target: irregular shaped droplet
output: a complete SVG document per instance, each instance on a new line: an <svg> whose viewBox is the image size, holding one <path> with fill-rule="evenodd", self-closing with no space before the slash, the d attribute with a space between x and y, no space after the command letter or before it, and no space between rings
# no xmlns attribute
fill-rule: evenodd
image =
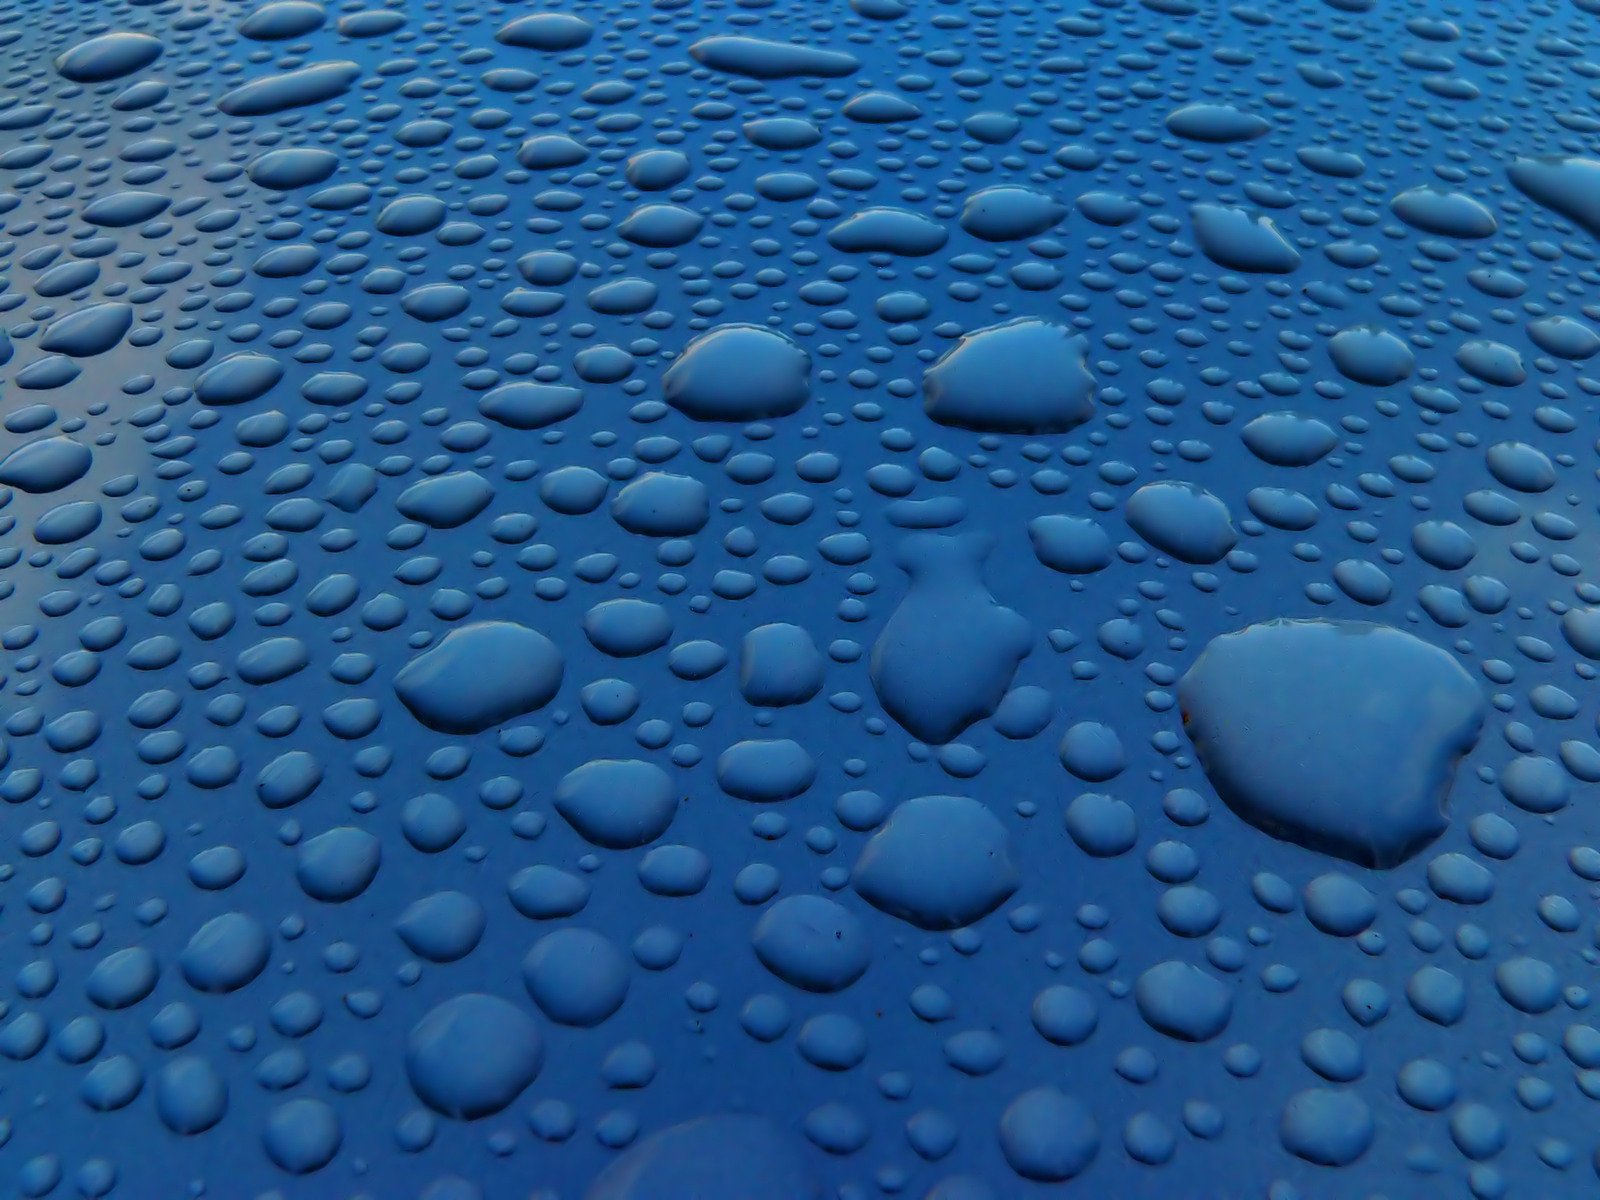
<svg viewBox="0 0 1600 1200"><path fill-rule="evenodd" d="M1318 462L1338 445L1338 437L1330 427L1318 419L1291 412L1265 413L1251 420L1241 431L1242 440L1256 456L1271 465L1289 467L1304 467Z"/></svg>
<svg viewBox="0 0 1600 1200"><path fill-rule="evenodd" d="M752 630L742 639L740 661L740 688L745 700L754 705L780 707L804 703L817 694L824 682L826 664L809 631L799 626L785 623L771 623Z"/></svg>
<svg viewBox="0 0 1600 1200"><path fill-rule="evenodd" d="M557 384L544 384L526 381L514 381L493 389L478 400L479 411L486 417L510 428L525 431L545 428L574 416L582 408L583 392L575 387Z"/></svg>
<svg viewBox="0 0 1600 1200"><path fill-rule="evenodd" d="M164 1125L174 1133L185 1137L203 1133L220 1122L228 1109L229 1097L226 1080L210 1061L198 1055L190 1054L169 1060L156 1072L153 1089L157 1114Z"/></svg>
<svg viewBox="0 0 1600 1200"><path fill-rule="evenodd" d="M672 617L665 608L650 601L627 598L602 601L585 614L583 624L584 632L595 647L604 653L619 658L638 657L660 648L669 640L672 630Z"/></svg>
<svg viewBox="0 0 1600 1200"><path fill-rule="evenodd" d="M292 147L268 151L252 161L246 169L251 180L259 186L275 191L289 191L322 183L332 176L338 166L339 158L329 150L306 147Z"/></svg>
<svg viewBox="0 0 1600 1200"><path fill-rule="evenodd" d="M545 706L559 691L564 671L564 658L553 642L535 630L508 621L482 621L453 630L435 646L416 657L396 675L393 687L405 706L423 724L445 733L472 734Z"/></svg>
<svg viewBox="0 0 1600 1200"><path fill-rule="evenodd" d="M695 477L664 472L646 472L628 483L618 492L611 505L611 515L618 525L632 533L654 537L688 537L704 527L710 515L710 496L706 485Z"/></svg>
<svg viewBox="0 0 1600 1200"><path fill-rule="evenodd" d="M277 359L252 351L244 351L225 357L206 370L196 381L195 392L201 403L215 407L238 405L258 398L273 388L283 378L284 368Z"/></svg>
<svg viewBox="0 0 1600 1200"><path fill-rule="evenodd" d="M134 315L131 305L119 302L108 302L79 309L51 323L40 338L40 349L77 358L91 357L103 353L120 343L131 327Z"/></svg>
<svg viewBox="0 0 1600 1200"><path fill-rule="evenodd" d="M936 795L904 801L864 846L852 872L852 883L859 894L875 907L927 930L947 930L969 925L990 913L1013 894L1020 882L1020 871L1011 858L1010 839L1003 825L986 806L968 797Z"/></svg>
<svg viewBox="0 0 1600 1200"><path fill-rule="evenodd" d="M1492 212L1470 196L1431 185L1423 185L1398 193L1390 203L1395 214L1408 224L1422 231L1461 239L1479 239L1493 235L1498 230L1498 224Z"/></svg>
<svg viewBox="0 0 1600 1200"><path fill-rule="evenodd" d="M1087 367L1088 342L1066 327L1034 318L1022 318L969 332L923 374L924 406L929 416L938 423L982 432L1046 434L1066 432L1088 420L1094 413L1095 382Z"/></svg>
<svg viewBox="0 0 1600 1200"><path fill-rule="evenodd" d="M912 210L890 207L872 207L851 215L829 230L827 237L832 248L848 253L883 253L909 257L925 257L942 249L948 240L948 229L928 217Z"/></svg>
<svg viewBox="0 0 1600 1200"><path fill-rule="evenodd" d="M673 204L649 204L636 209L618 225L618 233L626 240L641 246L658 249L682 246L694 239L704 225L704 217L696 212Z"/></svg>
<svg viewBox="0 0 1600 1200"><path fill-rule="evenodd" d="M1228 105L1197 103L1175 110L1166 119L1166 128L1179 137L1207 143L1228 143L1251 140L1265 134L1272 126L1263 118Z"/></svg>
<svg viewBox="0 0 1600 1200"><path fill-rule="evenodd" d="M487 917L482 904L472 896L458 891L440 891L413 902L402 911L395 924L395 932L412 952L431 962L442 963L453 962L465 957L479 944L487 924Z"/></svg>
<svg viewBox="0 0 1600 1200"><path fill-rule="evenodd" d="M1372 1144L1377 1128L1368 1104L1354 1091L1335 1089L1307 1089L1291 1097L1284 1110L1279 1129L1282 1144L1290 1153L1309 1162L1328 1167L1346 1166L1360 1158Z"/></svg>
<svg viewBox="0 0 1600 1200"><path fill-rule="evenodd" d="M1457 364L1477 379L1501 387L1514 387L1526 381L1527 373L1520 352L1513 347L1488 339L1472 339L1459 346L1455 356Z"/></svg>
<svg viewBox="0 0 1600 1200"><path fill-rule="evenodd" d="M1197 966L1177 961L1168 961L1149 968L1139 976L1134 991L1136 1004L1140 1014L1153 1029L1182 1041L1203 1042L1218 1036L1226 1027L1232 1015L1233 996L1230 986Z"/></svg>
<svg viewBox="0 0 1600 1200"><path fill-rule="evenodd" d="M515 19L500 28L495 35L495 40L505 45L549 52L570 51L586 45L593 36L594 28L587 20L573 14L558 12L532 13Z"/></svg>
<svg viewBox="0 0 1600 1200"><path fill-rule="evenodd" d="M147 997L154 989L159 977L159 967L154 955L145 947L135 946L113 952L98 962L85 981L85 994L99 1008L116 1011L132 1006Z"/></svg>
<svg viewBox="0 0 1600 1200"><path fill-rule="evenodd" d="M675 816L678 801L671 777L656 764L634 760L595 759L576 768L566 774L554 790L553 807L586 841L610 849L629 849L648 844L664 834Z"/></svg>
<svg viewBox="0 0 1600 1200"><path fill-rule="evenodd" d="M250 983L264 970L270 955L270 945L266 931L255 917L241 912L228 912L207 921L191 938L178 959L185 980L196 990L203 993L220 994L231 993Z"/></svg>
<svg viewBox="0 0 1600 1200"><path fill-rule="evenodd" d="M1240 817L1268 833L1370 867L1389 867L1404 861L1437 837L1447 825L1443 805L1458 761L1475 743L1485 714L1480 689L1450 655L1401 630L1359 622L1277 620L1214 639L1180 682L1179 695L1186 729L1217 792Z"/></svg>
<svg viewBox="0 0 1600 1200"><path fill-rule="evenodd" d="M287 1173L297 1176L309 1175L325 1167L336 1155L343 1142L343 1126L337 1111L325 1101L312 1097L299 1097L280 1104L271 1111L262 1133L262 1147L272 1162Z"/></svg>
<svg viewBox="0 0 1600 1200"><path fill-rule="evenodd" d="M697 61L713 70L765 80L785 79L799 77L840 77L854 73L859 67L859 61L851 54L789 43L739 36L714 36L695 43L689 47L690 54Z"/></svg>
<svg viewBox="0 0 1600 1200"><path fill-rule="evenodd" d="M327 903L339 903L353 899L366 890L378 873L382 855L382 844L376 836L365 830L347 826L326 831L302 843L297 852L295 877L308 896Z"/></svg>
<svg viewBox="0 0 1600 1200"><path fill-rule="evenodd" d="M961 228L985 241L1000 242L1013 241L1036 236L1058 224L1068 211L1067 206L1048 194L1029 188L1012 185L999 185L975 191L965 201L960 218Z"/></svg>
<svg viewBox="0 0 1600 1200"><path fill-rule="evenodd" d="M811 356L785 335L755 325L731 324L718 327L694 339L666 372L662 383L665 400L675 408L696 420L749 422L793 414L805 405L810 396Z"/></svg>
<svg viewBox="0 0 1600 1200"><path fill-rule="evenodd" d="M1367 325L1352 327L1339 332L1329 341L1329 353L1335 365L1342 374L1355 382L1375 387L1385 387L1401 382L1412 374L1415 368L1415 359L1409 347L1391 332L1376 326Z"/></svg>
<svg viewBox="0 0 1600 1200"><path fill-rule="evenodd" d="M537 1026L526 1009L494 995L467 992L438 1004L413 1027L407 1040L405 1066L412 1088L424 1103L445 1116L473 1120L500 1112L518 1098L538 1074L544 1059L543 1042Z"/></svg>
<svg viewBox="0 0 1600 1200"><path fill-rule="evenodd" d="M164 47L160 40L148 34L129 31L116 31L85 40L59 55L54 61L55 69L66 79L80 83L100 83L132 74L152 64L162 54Z"/></svg>
<svg viewBox="0 0 1600 1200"><path fill-rule="evenodd" d="M321 5L308 0L271 0L253 10L240 21L238 29L243 36L262 41L276 41L297 38L319 29L326 20L326 12Z"/></svg>
<svg viewBox="0 0 1600 1200"><path fill-rule="evenodd" d="M226 93L217 100L217 107L227 115L240 117L267 116L297 108L323 103L344 94L361 74L360 68L355 62L340 60L312 64L276 74L253 79Z"/></svg>
<svg viewBox="0 0 1600 1200"><path fill-rule="evenodd" d="M1001 1148L1008 1165L1022 1178L1045 1183L1066 1181L1082 1173L1096 1157L1100 1142L1098 1126L1090 1109L1080 1100L1046 1084L1023 1093L1013 1099L1001 1115L999 1133Z"/></svg>
<svg viewBox="0 0 1600 1200"><path fill-rule="evenodd" d="M773 803L791 799L804 793L816 779L817 767L814 758L801 744L791 739L748 739L731 746L718 757L716 769L718 785L731 797L756 803Z"/></svg>
<svg viewBox="0 0 1600 1200"><path fill-rule="evenodd" d="M820 896L796 895L784 898L768 908L756 926L751 939L757 957L768 970L786 982L807 992L834 993L849 987L864 974L871 960L871 943L859 920L839 903Z"/></svg>
<svg viewBox="0 0 1600 1200"><path fill-rule="evenodd" d="M1269 217L1252 215L1244 209L1212 203L1198 203L1191 208L1191 215L1197 240L1202 251L1217 264L1228 269L1261 274L1284 274L1294 271L1300 264L1300 255L1286 240Z"/></svg>
<svg viewBox="0 0 1600 1200"><path fill-rule="evenodd" d="M561 1025L589 1028L605 1021L623 1005L628 989L628 964L621 951L608 939L592 930L565 928L545 935L531 949L522 962L523 979L529 994L545 1016Z"/></svg>
<svg viewBox="0 0 1600 1200"><path fill-rule="evenodd" d="M1574 361L1584 361L1600 351L1600 335L1590 325L1568 316L1555 314L1534 320L1528 324L1528 336L1539 348L1558 357Z"/></svg>
<svg viewBox="0 0 1600 1200"><path fill-rule="evenodd" d="M1181 481L1161 481L1144 485L1128 499L1125 510L1126 519L1135 532L1157 549L1186 563L1207 564L1219 561L1236 545L1238 536L1226 505L1216 496L1195 484Z"/></svg>
<svg viewBox="0 0 1600 1200"><path fill-rule="evenodd" d="M491 484L475 471L459 471L431 477L410 486L397 498L396 507L405 517L437 529L454 529L466 523L483 511L493 499L494 490Z"/></svg>
<svg viewBox="0 0 1600 1200"><path fill-rule="evenodd" d="M1071 575L1092 574L1110 565L1114 557L1114 548L1103 526L1092 518L1055 514L1034 517L1028 524L1028 534L1036 555L1042 564L1054 570Z"/></svg>
<svg viewBox="0 0 1600 1200"><path fill-rule="evenodd" d="M1600 161L1583 157L1518 158L1508 169L1508 176L1515 187L1530 199L1572 222L1593 236L1600 237Z"/></svg>
<svg viewBox="0 0 1600 1200"><path fill-rule="evenodd" d="M34 494L45 494L63 489L80 479L88 472L92 463L92 452L80 442L67 437L52 437L24 444L0 460L0 483Z"/></svg>
<svg viewBox="0 0 1600 1200"><path fill-rule="evenodd" d="M1017 667L1032 645L1032 626L1020 614L1000 604L986 589L981 566L993 548L993 539L985 535L916 534L906 539L897 550L897 561L910 578L910 586L873 647L870 666L872 683L885 710L915 737L936 744L948 742L973 723L992 713L1004 696Z"/></svg>

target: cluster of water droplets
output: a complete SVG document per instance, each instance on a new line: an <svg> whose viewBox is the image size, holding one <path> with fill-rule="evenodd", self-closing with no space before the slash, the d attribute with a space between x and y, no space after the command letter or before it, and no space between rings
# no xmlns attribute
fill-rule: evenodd
<svg viewBox="0 0 1600 1200"><path fill-rule="evenodd" d="M1595 0L1497 3L884 0L610 0L528 4L457 0L0 0L0 940L0 1173L10 1194L588 1200L988 1200L1071 1180L1101 1196L1580 1196L1596 1186L1600 1021L1591 1014L1600 856L1586 813L1600 775L1596 448L1600 186Z"/></svg>

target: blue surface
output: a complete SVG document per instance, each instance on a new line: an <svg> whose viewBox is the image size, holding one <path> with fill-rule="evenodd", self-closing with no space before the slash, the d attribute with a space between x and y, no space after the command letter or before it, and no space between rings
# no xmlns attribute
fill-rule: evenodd
<svg viewBox="0 0 1600 1200"><path fill-rule="evenodd" d="M1593 1003L1600 582L1594 578L1598 187L1594 5L1305 0L1257 7L1151 0L1078 5L862 0L529 4L14 0L0 7L0 799L0 1186L11 1196L426 1197L430 1200L966 1200L1072 1194L1175 1199L1594 1195L1600 1030Z"/></svg>

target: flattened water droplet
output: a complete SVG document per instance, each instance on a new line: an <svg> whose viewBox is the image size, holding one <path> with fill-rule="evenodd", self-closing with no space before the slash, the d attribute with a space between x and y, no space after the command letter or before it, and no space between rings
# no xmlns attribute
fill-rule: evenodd
<svg viewBox="0 0 1600 1200"><path fill-rule="evenodd" d="M1597 197L1596 183L1600 181L1600 161L1575 156L1567 157L1517 158L1508 169L1508 176L1517 189L1537 203L1570 220L1592 236L1600 236L1600 201Z"/></svg>
<svg viewBox="0 0 1600 1200"><path fill-rule="evenodd" d="M125 31L119 31L100 35L77 44L57 57L54 66L64 78L81 83L100 83L132 74L149 66L159 58L164 48L160 40L147 34Z"/></svg>
<svg viewBox="0 0 1600 1200"><path fill-rule="evenodd" d="M1092 417L1095 382L1086 365L1087 342L1063 327L1036 319L1023 318L968 333L922 376L927 414L939 423L990 433L1061 433L1072 429Z"/></svg>
<svg viewBox="0 0 1600 1200"><path fill-rule="evenodd" d="M1218 793L1239 816L1267 832L1366 866L1391 867L1412 856L1445 829L1444 801L1458 760L1476 742L1486 707L1477 687L1449 655L1400 630L1365 623L1279 620L1213 640L1179 685L1185 726Z"/></svg>
<svg viewBox="0 0 1600 1200"><path fill-rule="evenodd" d="M544 1059L543 1041L535 1023L524 1009L494 995L467 992L438 1004L415 1025L408 1036L405 1061L407 1076L418 1097L441 1115L470 1120L496 1114L511 1104L538 1075Z"/></svg>
<svg viewBox="0 0 1600 1200"><path fill-rule="evenodd" d="M978 801L961 796L926 796L902 802L866 844L851 873L856 892L876 907L926 930L954 929L974 923L1003 903L1017 888L1021 876L1011 858L1008 833L992 813Z"/></svg>
<svg viewBox="0 0 1600 1200"><path fill-rule="evenodd" d="M217 100L217 107L226 115L238 117L257 117L273 115L300 107L318 104L344 94L360 75L360 67L352 61L339 60L311 64L279 74L257 77L227 92Z"/></svg>
<svg viewBox="0 0 1600 1200"><path fill-rule="evenodd" d="M922 534L906 539L899 552L900 563L909 576L911 586L872 649L871 670L872 682L885 709L918 739L935 743L948 742L977 720L993 712L1003 698L1018 663L1027 654L1033 634L1026 620L988 595L979 571L993 544L984 537Z"/></svg>
<svg viewBox="0 0 1600 1200"><path fill-rule="evenodd" d="M798 411L810 397L810 355L783 335L753 325L724 325L692 341L665 374L662 385L667 402L696 420L745 422L790 415Z"/></svg>
<svg viewBox="0 0 1600 1200"><path fill-rule="evenodd" d="M776 902L763 915L751 936L756 955L765 967L782 980L808 992L833 993L849 987L866 972L871 956L866 932L856 918L838 903L818 896L795 895Z"/></svg>
<svg viewBox="0 0 1600 1200"><path fill-rule="evenodd" d="M416 718L433 729L455 733L475 733L544 707L559 691L565 666L562 654L549 639L536 631L509 621L482 621L453 630L435 646L409 662L394 678L395 692Z"/></svg>
<svg viewBox="0 0 1600 1200"><path fill-rule="evenodd" d="M699 62L714 70L763 80L784 79L807 76L836 77L852 74L859 66L858 60L848 53L742 36L714 36L689 46L689 53Z"/></svg>

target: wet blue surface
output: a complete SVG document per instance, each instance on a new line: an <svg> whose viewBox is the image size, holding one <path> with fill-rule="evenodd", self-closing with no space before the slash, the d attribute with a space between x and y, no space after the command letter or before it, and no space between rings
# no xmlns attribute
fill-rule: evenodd
<svg viewBox="0 0 1600 1200"><path fill-rule="evenodd" d="M430 1200L969 1200L1054 1194L1166 1198L1580 1197L1596 1190L1600 1023L1594 1016L1600 582L1594 576L1600 190L1594 0L1525 5L1306 0L1260 7L1149 0L1073 5L884 0L495 4L472 0L12 3L0 15L0 839L0 1184L10 1196L426 1197Z"/></svg>

